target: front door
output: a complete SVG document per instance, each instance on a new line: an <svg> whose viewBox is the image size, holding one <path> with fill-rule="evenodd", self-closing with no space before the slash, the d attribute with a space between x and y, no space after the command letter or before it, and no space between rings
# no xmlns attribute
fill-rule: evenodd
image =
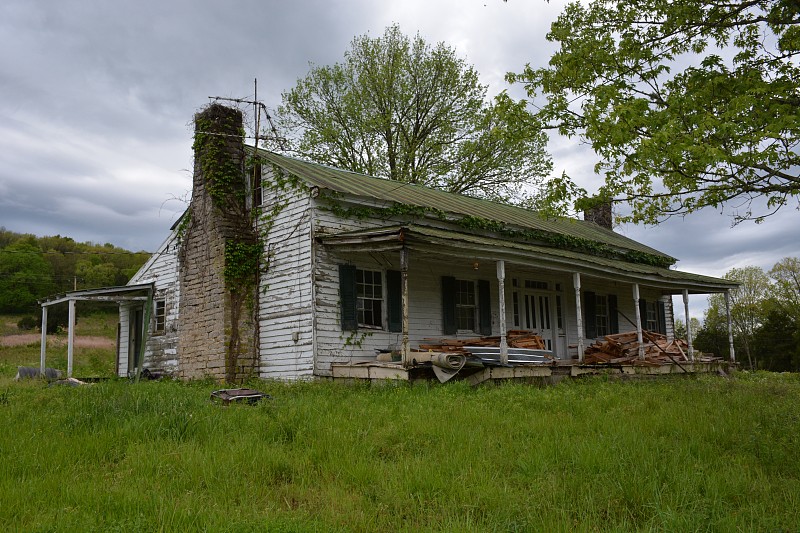
<svg viewBox="0 0 800 533"><path fill-rule="evenodd" d="M525 329L534 331L544 340L547 350L553 350L553 326L552 319L553 311L551 294L542 292L523 292L523 311L522 324Z"/></svg>

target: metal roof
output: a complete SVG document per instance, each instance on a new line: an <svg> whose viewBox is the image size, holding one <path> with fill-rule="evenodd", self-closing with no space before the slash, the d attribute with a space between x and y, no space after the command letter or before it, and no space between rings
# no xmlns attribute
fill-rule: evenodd
<svg viewBox="0 0 800 533"><path fill-rule="evenodd" d="M570 218L546 219L540 216L534 211L520 207L443 191L418 185L379 178L301 160L260 149L259 156L268 161L283 168L310 185L344 194L384 201L439 210L451 214L474 217L501 223L512 229L532 230L567 236L603 244L623 250L629 250L662 257L674 263L676 259L664 253L593 223Z"/></svg>

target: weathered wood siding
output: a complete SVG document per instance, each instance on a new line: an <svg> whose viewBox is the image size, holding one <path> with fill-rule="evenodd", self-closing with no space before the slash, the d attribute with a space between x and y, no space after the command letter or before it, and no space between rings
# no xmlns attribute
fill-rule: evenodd
<svg viewBox="0 0 800 533"><path fill-rule="evenodd" d="M311 259L312 241L311 204L308 191L301 187L286 183L274 186L273 169L263 169L262 178L265 185L263 194L262 213L258 221L258 229L264 241L267 264L263 265L258 293L259 353L259 374L261 378L280 379L304 379L313 377L313 353Z"/></svg>
<svg viewBox="0 0 800 533"><path fill-rule="evenodd" d="M173 373L178 369L177 349L180 288L178 280L178 264L177 255L178 239L177 232L173 231L158 250L136 274L129 281L129 285L148 283L154 283L153 308L150 312L150 321L146 328L148 332L145 345L145 354L142 366L154 372ZM130 315L127 311L124 322L121 312L120 355L119 376L128 375L128 345ZM156 321L155 312L156 300L163 299L165 303L165 325L163 333L154 334Z"/></svg>

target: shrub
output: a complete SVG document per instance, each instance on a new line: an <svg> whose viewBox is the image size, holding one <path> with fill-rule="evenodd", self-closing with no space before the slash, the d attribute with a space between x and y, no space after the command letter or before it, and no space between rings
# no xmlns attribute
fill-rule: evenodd
<svg viewBox="0 0 800 533"><path fill-rule="evenodd" d="M25 316L17 322L18 329L27 331L32 330L37 327L38 323L36 318L31 316Z"/></svg>

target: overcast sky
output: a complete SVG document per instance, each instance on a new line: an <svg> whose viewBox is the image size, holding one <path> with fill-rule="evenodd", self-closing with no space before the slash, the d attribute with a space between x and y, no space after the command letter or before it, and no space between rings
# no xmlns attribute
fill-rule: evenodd
<svg viewBox="0 0 800 533"><path fill-rule="evenodd" d="M116 2L105 0L4 0L0 6L0 227L17 232L69 236L79 241L108 242L133 250L155 251L184 207L191 185L192 115L214 96L253 98L253 79L258 78L258 97L272 110L280 103L280 95L308 72L309 64L326 65L340 60L355 35L379 35L395 21L407 35L419 32L428 42L446 42L477 69L491 96L507 87L502 78L507 71L521 71L525 64L545 65L555 47L544 39L549 27L565 3L555 0L422 0L346 1L322 0L156 1ZM678 269L720 277L730 268L755 265L768 269L783 256L800 256L800 239L797 228L800 215L793 205L759 225L748 223L731 228L730 213L708 211L654 227L621 226L618 231L680 259ZM591 192L596 191L602 179L593 174L594 154L574 139L553 138L550 147L557 175L563 170ZM704 297L694 297L693 307L704 304ZM522 96L520 88L512 88L511 95Z"/></svg>

